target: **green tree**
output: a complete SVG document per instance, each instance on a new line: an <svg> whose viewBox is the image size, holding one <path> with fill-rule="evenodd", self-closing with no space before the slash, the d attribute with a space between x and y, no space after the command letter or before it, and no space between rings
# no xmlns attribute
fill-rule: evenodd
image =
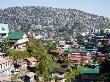
<svg viewBox="0 0 110 82"><path fill-rule="evenodd" d="M56 50L57 49L55 45L51 42L50 41L48 42L47 43L46 47L47 51L54 50Z"/></svg>
<svg viewBox="0 0 110 82"><path fill-rule="evenodd" d="M44 78L44 82L47 82L49 80L50 72L54 69L52 68L56 68L60 66L57 64L56 63L49 54L45 53L42 53L42 56L39 57L39 63L37 67L38 71L38 74L43 76Z"/></svg>
<svg viewBox="0 0 110 82"><path fill-rule="evenodd" d="M3 44L4 44L3 49L2 47L2 52L5 52L6 54L10 54L11 48L11 47L10 43L8 39L6 39Z"/></svg>
<svg viewBox="0 0 110 82"><path fill-rule="evenodd" d="M82 45L83 43L84 45L84 37L83 36L79 34L79 35L76 36L77 40L77 43Z"/></svg>
<svg viewBox="0 0 110 82"><path fill-rule="evenodd" d="M101 29L100 31L100 35L102 36L106 33L103 32L105 31Z"/></svg>
<svg viewBox="0 0 110 82"><path fill-rule="evenodd" d="M36 66L37 72L36 72L38 77L43 76L44 78L44 82L47 82L49 80L50 72L51 72L53 68L58 67L60 66L57 64L56 63L52 58L51 55L47 54L47 50L45 48L42 44L42 41L41 40L31 39L33 38L29 39L29 43L28 41L27 45L28 43L27 50L29 53L30 54L35 57L37 57L38 61L38 63L36 63Z"/></svg>
<svg viewBox="0 0 110 82"><path fill-rule="evenodd" d="M71 78L72 79L79 75L80 71L82 68L81 66L76 66L78 67L73 69L69 72L65 72L65 75L64 73L66 80L66 82L71 82Z"/></svg>
<svg viewBox="0 0 110 82"><path fill-rule="evenodd" d="M18 51L11 49L11 46L9 40L5 40L4 42L4 46L2 50L4 52L14 60L16 61L18 59L22 59L27 57L28 56L28 52L26 51Z"/></svg>
<svg viewBox="0 0 110 82"><path fill-rule="evenodd" d="M110 80L110 74L109 73L106 73L99 75L97 79L98 81L97 82L101 81L100 82L102 81L105 82L109 82Z"/></svg>
<svg viewBox="0 0 110 82"><path fill-rule="evenodd" d="M47 51L43 45L42 44L41 40L38 40L30 38L28 43L27 44L27 50L30 56L32 56L36 57L42 53L47 53Z"/></svg>

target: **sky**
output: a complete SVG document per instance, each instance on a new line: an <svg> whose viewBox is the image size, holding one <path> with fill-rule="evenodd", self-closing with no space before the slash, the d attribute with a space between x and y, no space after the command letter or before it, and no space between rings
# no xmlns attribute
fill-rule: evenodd
<svg viewBox="0 0 110 82"><path fill-rule="evenodd" d="M26 6L44 6L48 7L61 8L65 8L69 9L67 8L75 9L87 12L88 13L94 14L110 18L110 0L0 0L0 9L3 9L8 7L21 6L19 7Z"/></svg>

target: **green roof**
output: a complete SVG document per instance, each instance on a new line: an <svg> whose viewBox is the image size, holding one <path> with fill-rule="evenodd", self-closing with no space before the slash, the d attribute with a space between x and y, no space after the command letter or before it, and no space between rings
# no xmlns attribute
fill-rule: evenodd
<svg viewBox="0 0 110 82"><path fill-rule="evenodd" d="M71 53L74 52L78 52L78 50L74 49L69 49L64 51L69 52Z"/></svg>
<svg viewBox="0 0 110 82"><path fill-rule="evenodd" d="M75 53L86 52L84 53L88 52L84 49L76 50L78 49L69 49L64 51L71 53Z"/></svg>
<svg viewBox="0 0 110 82"><path fill-rule="evenodd" d="M80 74L98 74L99 72L99 66L97 66L93 69L91 68L87 68L80 70Z"/></svg>
<svg viewBox="0 0 110 82"><path fill-rule="evenodd" d="M24 34L24 32L10 32L8 36L8 39L13 40L18 40L22 38Z"/></svg>

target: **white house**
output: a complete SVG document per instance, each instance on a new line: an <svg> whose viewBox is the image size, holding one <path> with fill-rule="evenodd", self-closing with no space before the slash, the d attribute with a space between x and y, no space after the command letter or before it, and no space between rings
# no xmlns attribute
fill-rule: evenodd
<svg viewBox="0 0 110 82"><path fill-rule="evenodd" d="M5 38L8 36L9 30L8 24L0 24L0 39Z"/></svg>
<svg viewBox="0 0 110 82"><path fill-rule="evenodd" d="M10 79L11 71L12 63L10 59L8 58L10 57L6 57L2 56L6 53L1 53L0 51L0 81L6 80L9 81Z"/></svg>
<svg viewBox="0 0 110 82"><path fill-rule="evenodd" d="M29 67L34 67L36 64L37 59L33 57L30 57L25 59L27 63L27 65L31 66Z"/></svg>
<svg viewBox="0 0 110 82"><path fill-rule="evenodd" d="M110 29L104 29L104 33L109 32L110 32Z"/></svg>
<svg viewBox="0 0 110 82"><path fill-rule="evenodd" d="M26 43L28 42L28 38L26 34L23 32L10 32L8 36L8 38L9 40L12 45L12 49L19 50L26 50Z"/></svg>

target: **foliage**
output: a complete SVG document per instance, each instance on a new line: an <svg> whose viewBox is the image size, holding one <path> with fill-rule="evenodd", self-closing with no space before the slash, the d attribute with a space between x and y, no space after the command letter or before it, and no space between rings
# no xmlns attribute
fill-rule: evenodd
<svg viewBox="0 0 110 82"><path fill-rule="evenodd" d="M58 63L57 65L55 61L54 62L52 58L49 54L45 53L42 53L42 54L38 56L39 62L37 68L38 71L36 72L40 75L43 75L44 76L44 80L47 80L45 81L49 80L49 75L53 68L55 68L59 67Z"/></svg>
<svg viewBox="0 0 110 82"><path fill-rule="evenodd" d="M108 44L104 45L101 47L99 47L99 51L105 54L109 54L110 52L110 45L106 45Z"/></svg>
<svg viewBox="0 0 110 82"><path fill-rule="evenodd" d="M18 79L18 75L16 74L14 75L12 75L11 80L12 81L16 81Z"/></svg>
<svg viewBox="0 0 110 82"><path fill-rule="evenodd" d="M97 79L98 81L102 81L106 82L110 81L110 74L108 73L103 73L105 74L101 74Z"/></svg>
<svg viewBox="0 0 110 82"><path fill-rule="evenodd" d="M110 71L110 67L109 64L110 66L110 61L107 59L109 58L105 59L104 61L100 62L100 74L98 78L99 81L110 81L110 72L109 69Z"/></svg>
<svg viewBox="0 0 110 82"><path fill-rule="evenodd" d="M46 47L47 51L54 50L58 49L56 47L52 42L48 41Z"/></svg>
<svg viewBox="0 0 110 82"><path fill-rule="evenodd" d="M27 50L29 53L29 55L37 57L39 55L43 53L46 53L47 52L45 48L43 46L41 40L38 40L30 38L28 43L27 44Z"/></svg>
<svg viewBox="0 0 110 82"><path fill-rule="evenodd" d="M65 74L66 82L71 82L71 78L72 79L79 75L80 69L82 69L82 67L80 66L76 66L78 67L73 69L69 72L65 72Z"/></svg>
<svg viewBox="0 0 110 82"><path fill-rule="evenodd" d="M100 30L100 34L102 37L105 33L104 32L104 30Z"/></svg>
<svg viewBox="0 0 110 82"><path fill-rule="evenodd" d="M4 47L3 45L2 51L6 53L7 54L9 54L11 50L11 46L8 39L7 38L4 42Z"/></svg>
<svg viewBox="0 0 110 82"><path fill-rule="evenodd" d="M4 46L2 50L4 52L8 55L12 57L14 59L20 59L24 58L28 56L28 52L26 51L18 51L11 49L11 46L9 40L5 40L4 42Z"/></svg>
<svg viewBox="0 0 110 82"><path fill-rule="evenodd" d="M76 39L77 37L77 43L82 45L83 43L84 45L84 39L82 35L78 34L77 35Z"/></svg>
<svg viewBox="0 0 110 82"><path fill-rule="evenodd" d="M45 81L46 82L50 79L49 78L50 72L51 72L53 68L59 67L58 63L57 65L56 62L52 59L51 55L47 54L47 51L44 46L43 46L41 41L39 40L34 39L30 39L30 41L28 43L27 50L29 53L30 54L35 57L37 57L38 61L38 63L36 63L37 75L38 76L43 76ZM51 44L50 42L49 44ZM50 46L49 47L50 49Z"/></svg>
<svg viewBox="0 0 110 82"><path fill-rule="evenodd" d="M59 40L59 36L58 35L54 35L56 36L53 36L54 41L55 40Z"/></svg>

